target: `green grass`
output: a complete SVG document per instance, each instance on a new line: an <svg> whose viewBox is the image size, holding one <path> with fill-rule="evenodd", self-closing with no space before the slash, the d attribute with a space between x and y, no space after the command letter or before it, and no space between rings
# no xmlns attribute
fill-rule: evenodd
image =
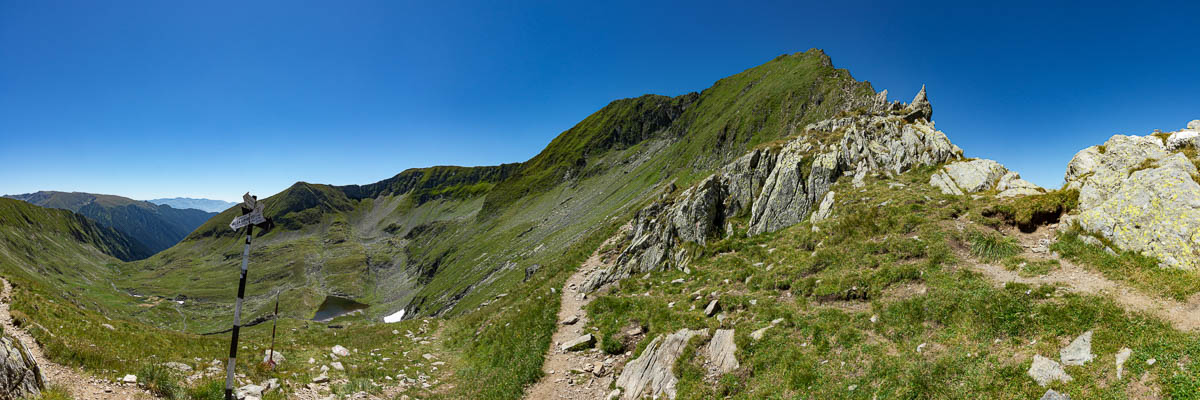
<svg viewBox="0 0 1200 400"><path fill-rule="evenodd" d="M139 380L139 384L151 393L160 398L169 399L180 399L185 398L185 388L180 385L180 377L175 372L160 365L148 364L142 366L136 375Z"/></svg>
<svg viewBox="0 0 1200 400"><path fill-rule="evenodd" d="M1184 302L1191 296L1200 292L1200 276L1193 272L1169 268L1160 268L1158 260L1132 252L1124 251L1114 254L1110 254L1104 250L1104 246L1089 245L1081 240L1082 233L1075 229L1060 232L1057 242L1051 246L1051 250L1058 252L1064 258L1102 273L1106 278L1127 283L1143 292ZM1112 244L1104 242L1107 246Z"/></svg>
<svg viewBox="0 0 1200 400"><path fill-rule="evenodd" d="M960 231L946 222L991 206L993 202L943 196L918 183L889 193L883 183L870 180L862 192L835 187L840 196L834 217L820 224L821 232L813 233L807 222L776 233L751 237L737 234L706 246L691 264L693 272L663 271L627 279L608 295L599 297L589 307L592 327L598 332L617 332L633 323L647 327L648 333L636 346L635 357L652 338L683 328L733 328L742 369L710 381L706 376L699 341L691 344L675 364L680 399L829 398L976 398L1019 399L1038 398L1046 390L1024 375L1034 354L1055 358L1061 346L1086 330L1096 330L1092 348L1097 360L1080 367L1065 367L1076 381L1051 387L1075 398L1128 398L1133 378L1147 372L1166 398L1192 398L1200 372L1200 337L1175 330L1160 320L1124 310L1107 298L1073 294L1048 286L1008 285L998 288L981 275L956 266L967 261L956 257L955 242L965 243L968 255L1002 262L1015 268L1023 261L1022 274L1043 274L1057 267L1053 261L1029 261L1015 256L1021 250L1012 240L981 226ZM1124 380L1116 381L1112 366L1113 353L1126 346L1135 349ZM705 317L701 311L715 291L726 321ZM755 342L748 335L777 318L785 320ZM902 183L925 182L929 177L920 171L899 177ZM676 278L686 279L683 285L666 284ZM1149 357L1159 360L1153 367L1144 363Z"/></svg>
<svg viewBox="0 0 1200 400"><path fill-rule="evenodd" d="M74 400L74 398L66 387L60 386L51 386L42 391L40 395L31 400Z"/></svg>
<svg viewBox="0 0 1200 400"><path fill-rule="evenodd" d="M1044 275L1052 271L1061 267L1061 263L1057 260L1051 259L1029 260L1023 257L1017 256L1004 258L1003 263L1007 269L1018 271L1023 276L1027 277Z"/></svg>
<svg viewBox="0 0 1200 400"><path fill-rule="evenodd" d="M985 261L992 262L1017 255L1021 250L1020 246L1014 239L995 233L973 232L968 237L971 254Z"/></svg>
<svg viewBox="0 0 1200 400"><path fill-rule="evenodd" d="M1017 197L1002 201L985 209L983 213L984 217L997 218L1001 222L1019 227L1022 231L1032 232L1039 226L1057 222L1061 216L1066 214L1078 207L1078 190L1056 190L1049 193Z"/></svg>

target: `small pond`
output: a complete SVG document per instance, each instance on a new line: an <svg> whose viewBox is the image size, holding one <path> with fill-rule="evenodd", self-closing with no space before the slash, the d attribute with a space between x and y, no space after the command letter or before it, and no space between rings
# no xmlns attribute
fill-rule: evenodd
<svg viewBox="0 0 1200 400"><path fill-rule="evenodd" d="M362 311L370 306L366 304L360 303L348 298L336 296L327 296L314 315L313 320L322 322L331 320L336 317Z"/></svg>

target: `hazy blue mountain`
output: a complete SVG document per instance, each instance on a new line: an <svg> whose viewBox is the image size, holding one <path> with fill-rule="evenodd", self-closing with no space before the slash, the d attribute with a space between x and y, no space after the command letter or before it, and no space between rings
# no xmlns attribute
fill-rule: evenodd
<svg viewBox="0 0 1200 400"><path fill-rule="evenodd" d="M199 198L193 198L177 197L175 198L165 198L146 200L148 202L159 205L168 205L177 209L193 209L216 213L221 212L235 205L237 203L218 200Z"/></svg>

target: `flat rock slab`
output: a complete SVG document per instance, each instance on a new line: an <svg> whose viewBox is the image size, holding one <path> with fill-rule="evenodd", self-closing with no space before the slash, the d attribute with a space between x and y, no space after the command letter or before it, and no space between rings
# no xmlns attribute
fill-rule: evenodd
<svg viewBox="0 0 1200 400"><path fill-rule="evenodd" d="M564 351L578 351L590 348L595 344L595 337L591 334L586 334L570 341L564 343L559 347Z"/></svg>
<svg viewBox="0 0 1200 400"><path fill-rule="evenodd" d="M704 311L706 316L710 316L710 317L719 309L719 305L717 300L712 300L706 307Z"/></svg>
<svg viewBox="0 0 1200 400"><path fill-rule="evenodd" d="M627 400L641 399L644 395L657 398L665 397L671 399L675 398L678 379L673 373L673 366L690 339L695 336L708 336L707 330L696 330L683 329L666 336L658 336L648 345L639 357L628 363L616 381L616 386L621 388L622 399Z"/></svg>
<svg viewBox="0 0 1200 400"><path fill-rule="evenodd" d="M734 335L735 331L731 329L718 329L714 334L712 339L706 348L705 356L714 369L715 374L724 374L739 368L740 364L736 358L737 347L734 341Z"/></svg>
<svg viewBox="0 0 1200 400"><path fill-rule="evenodd" d="M1063 365L1080 366L1093 359L1094 355L1091 352L1091 347L1092 331L1087 331L1078 337L1067 346L1060 351L1060 359Z"/></svg>
<svg viewBox="0 0 1200 400"><path fill-rule="evenodd" d="M1030 377L1036 381L1039 385L1044 387L1054 381L1069 382L1074 379L1067 375L1060 364L1048 358L1039 355L1035 355L1030 368L1027 372Z"/></svg>

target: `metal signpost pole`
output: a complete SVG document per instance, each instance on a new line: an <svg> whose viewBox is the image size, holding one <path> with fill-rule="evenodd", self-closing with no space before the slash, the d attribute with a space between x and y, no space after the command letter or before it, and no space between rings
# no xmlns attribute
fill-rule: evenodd
<svg viewBox="0 0 1200 400"><path fill-rule="evenodd" d="M276 295L276 299L274 313L272 330L270 351L268 354L268 367L273 369L276 365L273 359L274 354L274 350L276 330L277 324L279 299L278 301L279 292L277 291Z"/></svg>
<svg viewBox="0 0 1200 400"><path fill-rule="evenodd" d="M258 225L265 230L271 227L271 221L263 216L263 204L257 202L257 198L247 193L243 196L244 201L242 208L243 215L236 218L230 223L231 229L237 230L246 227L246 237L243 252L234 318L226 378L225 393L225 400L236 400L233 393L234 385L236 359L240 329L240 316L244 299L251 241L253 236L253 228Z"/></svg>
<svg viewBox="0 0 1200 400"><path fill-rule="evenodd" d="M235 400L233 395L234 383L234 371L236 362L236 358L240 327L240 315L244 299L244 296L248 266L248 257L253 231L253 225L248 225L246 229L246 238L243 253L234 317L234 321L232 329L232 336L230 348L225 389L225 400Z"/></svg>

